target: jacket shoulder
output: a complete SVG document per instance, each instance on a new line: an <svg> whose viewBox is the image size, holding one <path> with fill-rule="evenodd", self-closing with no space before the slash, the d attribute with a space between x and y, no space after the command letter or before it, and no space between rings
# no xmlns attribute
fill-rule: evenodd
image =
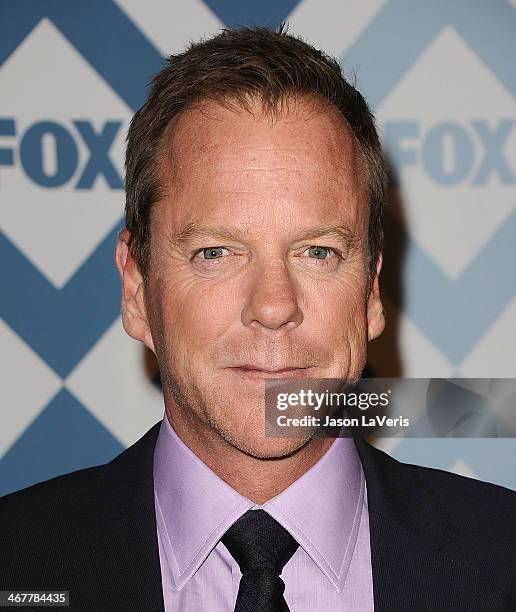
<svg viewBox="0 0 516 612"><path fill-rule="evenodd" d="M429 495L438 503L453 525L458 538L443 549L442 553L459 556L469 563L478 567L490 567L494 572L496 567L498 572L514 576L516 572L516 492L505 487L437 469L409 464L404 464L417 478Z"/></svg>
<svg viewBox="0 0 516 612"><path fill-rule="evenodd" d="M131 508L136 514L140 505L153 499L152 461L155 441L159 427L159 422L139 440L108 463L71 472L28 487L0 498L0 558L9 559L8 573L0 576L0 587L6 579L10 587L24 576L40 578L42 584L51 584L53 572L93 551L103 542L109 541L111 530L118 519Z"/></svg>
<svg viewBox="0 0 516 612"><path fill-rule="evenodd" d="M11 530L17 525L31 524L35 521L39 522L44 521L47 515L55 518L62 514L71 506L80 504L83 500L88 499L95 490L105 466L101 465L93 467L82 469L43 481L6 495L0 498L0 513L2 517L4 526L8 525Z"/></svg>
<svg viewBox="0 0 516 612"><path fill-rule="evenodd" d="M456 514L473 521L493 517L512 519L511 525L506 527L513 527L513 523L516 516L516 491L499 485L452 473L444 470L411 464L404 464L412 470L427 488L433 491L434 495L438 496L441 503L446 506L452 514Z"/></svg>
<svg viewBox="0 0 516 612"><path fill-rule="evenodd" d="M34 590L58 588L59 582L56 571L67 564L70 557L77 558L91 550L92 546L86 534L99 524L98 509L103 506L99 494L99 486L102 479L103 465L77 471L33 485L0 498L0 558L8 561L0 575L0 589L30 588Z"/></svg>
<svg viewBox="0 0 516 612"><path fill-rule="evenodd" d="M2 523L12 529L16 525L44 525L45 521L55 522L63 519L72 512L75 520L79 519L81 515L99 512L102 506L98 504L113 497L122 502L126 491L142 481L146 482L148 486L152 486L152 463L154 448L161 420L132 445L107 463L78 470L52 478L6 495L0 498L0 514L3 519Z"/></svg>

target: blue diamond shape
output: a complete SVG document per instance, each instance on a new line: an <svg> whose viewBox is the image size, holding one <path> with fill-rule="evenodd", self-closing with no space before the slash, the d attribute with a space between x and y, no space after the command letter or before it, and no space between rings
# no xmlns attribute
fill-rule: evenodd
<svg viewBox="0 0 516 612"><path fill-rule="evenodd" d="M280 23L284 21L301 0L263 0L259 2L243 2L240 0L204 0L204 2L226 26L230 27L247 26L262 26L272 30L276 30Z"/></svg>
<svg viewBox="0 0 516 612"><path fill-rule="evenodd" d="M11 447L0 461L0 496L11 492L68 472L91 466L102 464L110 460L125 449L120 442L113 437L69 391L63 388L53 399Z"/></svg>

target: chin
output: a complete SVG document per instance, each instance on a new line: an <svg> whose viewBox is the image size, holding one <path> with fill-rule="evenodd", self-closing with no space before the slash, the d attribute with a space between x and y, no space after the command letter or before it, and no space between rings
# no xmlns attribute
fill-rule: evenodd
<svg viewBox="0 0 516 612"><path fill-rule="evenodd" d="M252 438L230 439L226 437L227 441L244 453L257 458L268 459L280 458L294 453L304 446L312 437L311 435L303 438L276 438L268 437Z"/></svg>

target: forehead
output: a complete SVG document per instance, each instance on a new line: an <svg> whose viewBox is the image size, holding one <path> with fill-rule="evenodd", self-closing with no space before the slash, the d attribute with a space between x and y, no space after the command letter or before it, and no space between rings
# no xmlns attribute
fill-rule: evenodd
<svg viewBox="0 0 516 612"><path fill-rule="evenodd" d="M215 162L224 162L252 151L251 155L270 156L288 154L288 150L294 151L296 147L305 154L310 154L336 170L358 164L359 154L358 146L345 121L336 109L308 101L292 101L273 119L264 115L262 107L256 102L249 110L236 106L229 108L215 101L203 101L180 114L167 131L163 148L164 160L169 169L180 170L185 164L202 165L207 155Z"/></svg>
<svg viewBox="0 0 516 612"><path fill-rule="evenodd" d="M317 206L321 215L329 214L340 201L344 208L357 208L365 191L363 165L358 145L346 123L337 110L302 101L292 102L273 119L265 116L259 104L249 111L243 108L228 108L214 101L206 101L183 112L170 126L163 143L160 173L167 200L178 204L171 213L178 223L202 212L203 216L228 212L232 217L236 208L241 211L243 199L252 202L256 215L260 216L260 205L266 206L267 202L283 202L285 210L292 208L294 199L300 210L308 206Z"/></svg>

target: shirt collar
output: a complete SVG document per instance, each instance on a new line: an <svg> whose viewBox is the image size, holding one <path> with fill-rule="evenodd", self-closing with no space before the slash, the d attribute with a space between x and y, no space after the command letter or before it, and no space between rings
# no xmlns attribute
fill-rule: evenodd
<svg viewBox="0 0 516 612"><path fill-rule="evenodd" d="M182 441L171 426L165 413L160 429L154 453L154 482L157 522L164 532L162 541L166 549L166 557L170 567L175 590L180 590L197 570L229 527L249 509L263 508L287 529L339 592L343 588L357 539L365 490L365 479L358 453L352 437L337 438L322 458L288 488L262 505L257 504L235 491L200 460Z"/></svg>

